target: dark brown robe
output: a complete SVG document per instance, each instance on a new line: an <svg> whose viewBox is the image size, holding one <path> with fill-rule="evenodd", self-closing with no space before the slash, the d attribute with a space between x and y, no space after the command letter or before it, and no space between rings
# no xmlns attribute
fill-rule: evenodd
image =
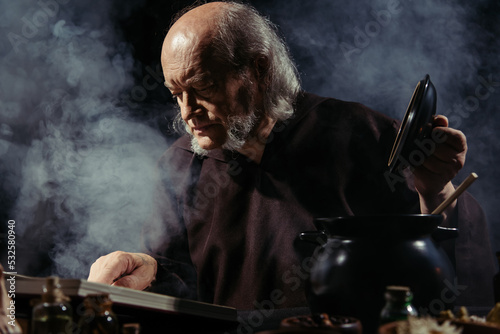
<svg viewBox="0 0 500 334"><path fill-rule="evenodd" d="M295 105L295 114L291 119L276 124L267 142L261 163L257 164L240 154L219 149L210 151L207 157L198 157L191 152L189 135L183 136L166 151L160 162L160 170L163 181L156 198L157 211L146 227L144 236L147 249L160 263L154 291L245 309L266 307L271 302L274 308L306 306L302 282L308 275L308 267L300 261L294 250L294 242L300 232L314 230L313 219L319 217L387 213L419 213L418 197L411 185L411 180L397 181L387 178L387 161L397 130L397 122L359 104L324 98L305 93L300 95ZM457 271L462 282L473 287L484 285L470 296L466 289L461 298L471 298L480 303L489 303L486 284L491 282L493 263L484 216L479 205L467 194L458 203L455 224L466 229L456 242ZM452 245L450 257L455 256Z"/></svg>

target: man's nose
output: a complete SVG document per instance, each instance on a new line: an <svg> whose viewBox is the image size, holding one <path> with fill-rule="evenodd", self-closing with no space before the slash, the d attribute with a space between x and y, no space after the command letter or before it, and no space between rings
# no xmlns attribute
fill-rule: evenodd
<svg viewBox="0 0 500 334"><path fill-rule="evenodd" d="M200 114L202 110L194 94L187 92L183 92L182 94L182 98L180 104L182 119L187 120Z"/></svg>

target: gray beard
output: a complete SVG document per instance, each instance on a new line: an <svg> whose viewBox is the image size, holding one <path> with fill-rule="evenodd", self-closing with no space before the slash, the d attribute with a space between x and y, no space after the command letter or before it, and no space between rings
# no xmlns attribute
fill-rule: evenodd
<svg viewBox="0 0 500 334"><path fill-rule="evenodd" d="M257 118L255 110L250 110L249 115L236 115L228 116L228 123L227 140L222 146L223 149L234 151L241 149L250 136L257 122ZM186 123L186 128L191 137L191 147L194 152L195 153L200 156L205 156L208 154L208 150L201 148L197 140L190 130L188 125Z"/></svg>

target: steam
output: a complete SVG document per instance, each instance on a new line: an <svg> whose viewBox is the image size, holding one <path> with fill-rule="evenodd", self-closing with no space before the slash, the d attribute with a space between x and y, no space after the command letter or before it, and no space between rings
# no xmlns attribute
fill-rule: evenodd
<svg viewBox="0 0 500 334"><path fill-rule="evenodd" d="M16 1L0 0L2 16L2 59L0 63L0 90L1 130L0 153L6 173L17 175L18 186L8 190L17 195L17 202L8 219L16 219L17 244L19 251L18 272L31 274L39 272L67 277L86 277L91 263L99 256L115 250L139 251L141 223L150 215L156 162L167 146L164 137L147 125L136 122L119 99L121 93L131 88L134 82L132 75L134 62L130 48L115 29L113 20L129 14L140 1L129 1L111 14L111 1L99 2L99 6L68 0ZM46 252L53 264L51 268L36 268L37 258L35 251Z"/></svg>

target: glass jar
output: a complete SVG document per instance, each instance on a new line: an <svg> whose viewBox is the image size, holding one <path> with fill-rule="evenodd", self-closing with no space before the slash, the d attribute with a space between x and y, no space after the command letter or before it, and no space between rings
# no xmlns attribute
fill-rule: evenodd
<svg viewBox="0 0 500 334"><path fill-rule="evenodd" d="M386 303L381 312L380 318L382 324L390 322L402 320L406 320L410 316L417 316L417 310L412 306L413 295L411 291L408 287L402 286L386 286L385 299Z"/></svg>
<svg viewBox="0 0 500 334"><path fill-rule="evenodd" d="M32 316L31 333L34 334L56 334L67 333L69 334L73 332L73 326L72 309L67 296L65 296L60 288L58 277L48 277L42 293L41 300L33 308Z"/></svg>
<svg viewBox="0 0 500 334"><path fill-rule="evenodd" d="M79 327L82 334L119 334L120 329L117 317L112 310L112 302L108 294L96 294L94 295L88 295L84 300L85 311L79 321Z"/></svg>

